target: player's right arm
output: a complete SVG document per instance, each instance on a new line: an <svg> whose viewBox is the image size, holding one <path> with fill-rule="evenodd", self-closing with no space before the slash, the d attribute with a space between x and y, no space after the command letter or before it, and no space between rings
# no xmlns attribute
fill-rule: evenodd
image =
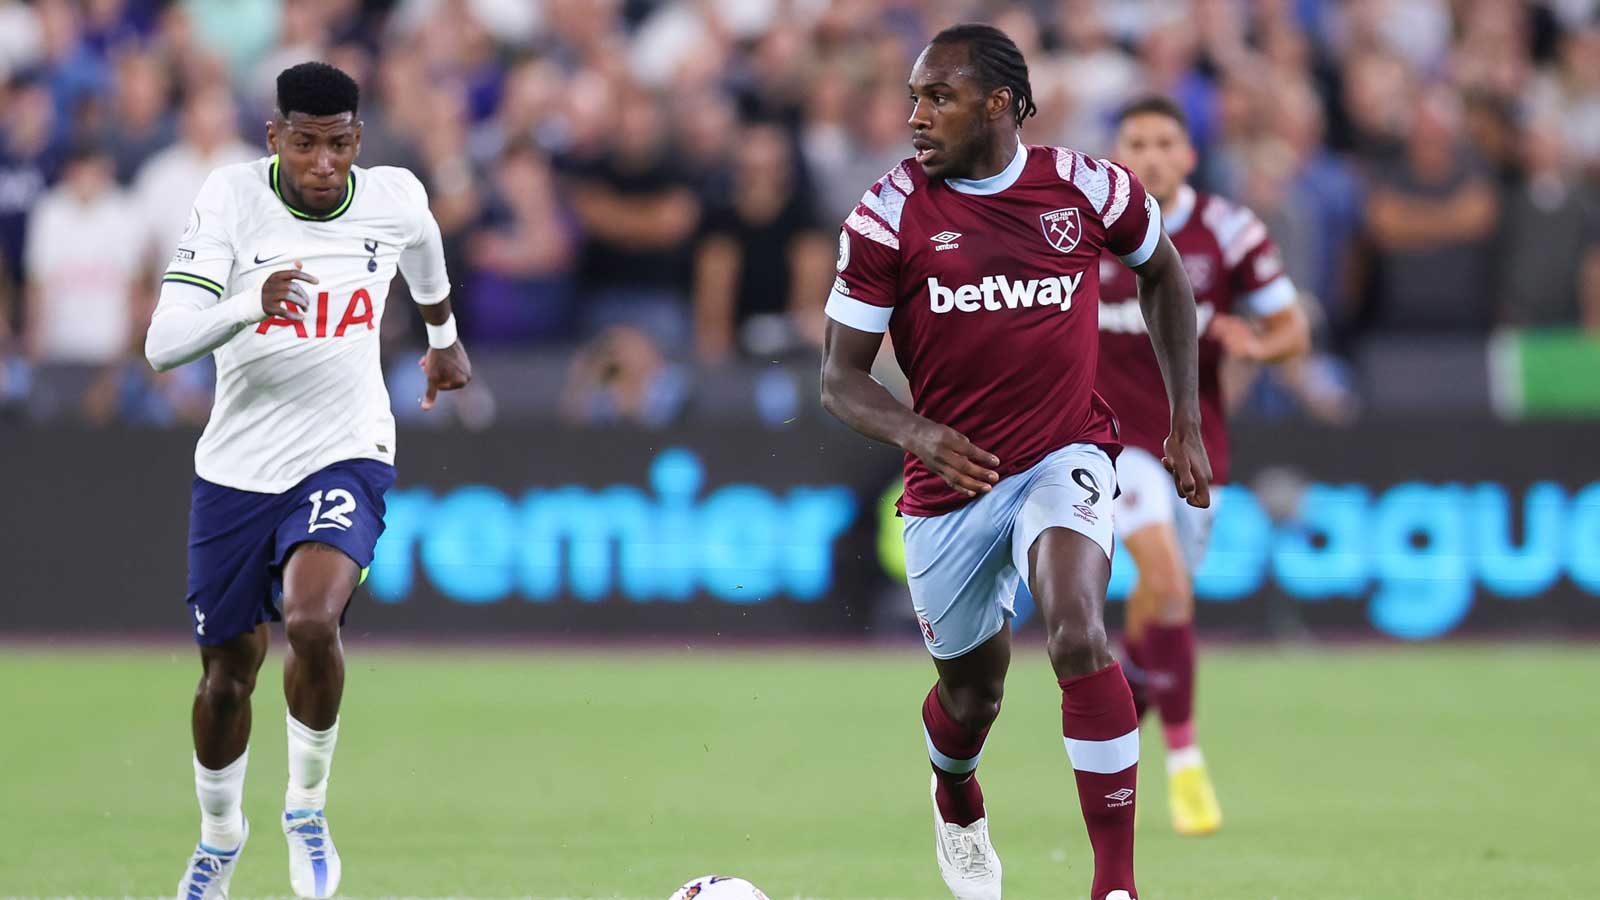
<svg viewBox="0 0 1600 900"><path fill-rule="evenodd" d="M146 358L157 371L165 371L207 355L248 327L274 315L298 321L304 318L304 311L310 304L309 295L297 282L316 283L317 279L295 268L273 273L260 288L227 295L235 260L235 249L230 227L228 186L223 175L213 171L201 188L178 248L163 277L160 297L144 342Z"/></svg>
<svg viewBox="0 0 1600 900"><path fill-rule="evenodd" d="M916 456L959 491L970 497L989 491L998 480L999 459L953 429L923 417L900 402L870 373L892 314L897 283L898 243L879 220L868 218L865 210L858 209L841 233L838 278L828 301L822 370L822 405L835 417L863 436L896 446Z"/></svg>

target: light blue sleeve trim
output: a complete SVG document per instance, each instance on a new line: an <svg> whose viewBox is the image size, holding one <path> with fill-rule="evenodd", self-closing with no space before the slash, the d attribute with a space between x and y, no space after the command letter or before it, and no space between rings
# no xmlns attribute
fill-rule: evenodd
<svg viewBox="0 0 1600 900"><path fill-rule="evenodd" d="M1250 313L1259 317L1269 316L1293 305L1297 299L1297 292L1289 276L1285 274L1246 295L1242 299Z"/></svg>
<svg viewBox="0 0 1600 900"><path fill-rule="evenodd" d="M830 295L825 308L825 312L827 316L844 325L864 332L882 333L887 331L893 311L893 307L880 307L845 295L835 290Z"/></svg>
<svg viewBox="0 0 1600 900"><path fill-rule="evenodd" d="M1137 267L1150 259L1159 243L1162 232L1162 220L1159 205L1147 196L1146 208L1150 211L1147 232L1141 245L1134 252L1118 256L1128 267Z"/></svg>

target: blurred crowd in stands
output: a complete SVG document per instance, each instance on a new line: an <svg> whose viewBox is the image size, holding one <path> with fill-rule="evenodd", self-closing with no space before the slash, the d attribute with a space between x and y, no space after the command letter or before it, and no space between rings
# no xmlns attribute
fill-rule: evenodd
<svg viewBox="0 0 1600 900"><path fill-rule="evenodd" d="M1498 327L1600 329L1600 0L1040 0L1008 3L903 0L0 0L0 414L156 423L204 421L211 378L202 365L156 376L139 352L159 278L208 169L262 155L276 72L300 60L325 59L353 74L363 87L361 165L406 165L423 179L445 236L463 335L477 358L536 359L537 383L486 383L456 405L468 420L487 421L517 393L551 397L550 414L572 421L670 423L706 406L705 389L747 372L790 374L755 377L749 415L780 423L799 413L817 357L837 226L870 183L908 153L906 77L915 54L935 31L957 21L983 19L1004 28L1026 52L1040 115L1024 126L1026 140L1109 154L1118 106L1149 91L1173 95L1187 112L1202 159L1197 185L1239 198L1267 220L1317 326L1318 358L1277 389L1269 377L1243 400L1255 412L1347 418L1359 402L1349 363L1370 339L1410 335L1485 336ZM386 323L397 411L403 411L420 325L397 291Z"/></svg>

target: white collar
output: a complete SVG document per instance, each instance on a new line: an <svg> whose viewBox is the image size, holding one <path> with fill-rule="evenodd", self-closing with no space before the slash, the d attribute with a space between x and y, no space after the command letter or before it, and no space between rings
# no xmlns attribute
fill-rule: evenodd
<svg viewBox="0 0 1600 900"><path fill-rule="evenodd" d="M1187 223L1195 208L1197 200L1197 196L1195 190L1187 184L1181 184L1171 204L1172 210L1162 210L1164 230L1169 234L1173 234L1183 229Z"/></svg>
<svg viewBox="0 0 1600 900"><path fill-rule="evenodd" d="M1019 178L1026 163L1027 153L1026 147L1019 138L1016 152L1008 165L1000 172L992 176L979 180L948 178L944 181L950 188L961 193L972 195L991 195L999 193L1012 186Z"/></svg>

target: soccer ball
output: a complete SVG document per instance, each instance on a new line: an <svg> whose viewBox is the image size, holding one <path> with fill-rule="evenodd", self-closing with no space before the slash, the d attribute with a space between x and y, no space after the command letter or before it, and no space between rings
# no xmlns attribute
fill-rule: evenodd
<svg viewBox="0 0 1600 900"><path fill-rule="evenodd" d="M693 879L684 885L672 895L671 900L768 900L767 895L746 880L730 876L708 875Z"/></svg>

